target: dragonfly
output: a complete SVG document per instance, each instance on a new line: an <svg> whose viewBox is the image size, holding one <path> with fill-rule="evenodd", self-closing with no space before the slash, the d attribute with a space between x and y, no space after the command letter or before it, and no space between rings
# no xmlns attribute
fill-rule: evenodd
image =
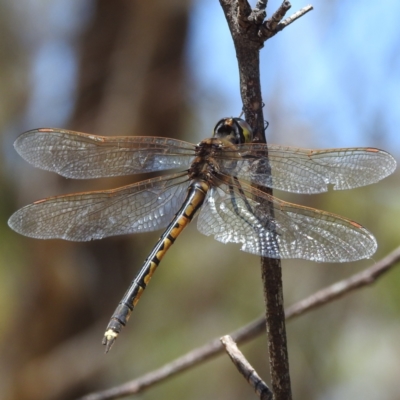
<svg viewBox="0 0 400 400"><path fill-rule="evenodd" d="M44 128L31 130L21 135L14 144L17 151L25 160L37 167L55 172L65 177L81 179L128 175L181 168L181 171L110 190L92 191L52 197L37 201L18 210L7 221L12 229L25 236L42 239L62 239L74 241L88 241L116 235L145 232L165 229L114 312L106 329L103 340L107 353L128 320L161 260L182 231L194 217L198 215L198 231L223 243L239 243L243 251L269 258L298 258L321 262L347 262L371 257L377 249L377 242L370 232L354 221L331 213L283 201L265 192L264 187L297 193L313 194L327 191L330 185L337 190L350 189L378 182L395 171L396 161L388 152L374 148L348 148L313 150L253 142L253 134L250 127L242 118L222 118L216 125L212 137L195 144L170 138L148 137L99 136L61 129Z"/></svg>

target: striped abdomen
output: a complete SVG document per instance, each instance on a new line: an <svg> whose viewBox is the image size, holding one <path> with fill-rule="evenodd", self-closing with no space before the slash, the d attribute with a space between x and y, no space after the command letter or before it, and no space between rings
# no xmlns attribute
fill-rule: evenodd
<svg viewBox="0 0 400 400"><path fill-rule="evenodd" d="M112 316L106 330L103 340L103 344L106 345L106 351L107 353L115 341L118 335L127 322L133 309L136 305L164 255L182 231L188 224L202 205L209 187L208 183L202 180L194 180L189 187L187 196L184 203L155 246L147 258L138 274L129 287Z"/></svg>

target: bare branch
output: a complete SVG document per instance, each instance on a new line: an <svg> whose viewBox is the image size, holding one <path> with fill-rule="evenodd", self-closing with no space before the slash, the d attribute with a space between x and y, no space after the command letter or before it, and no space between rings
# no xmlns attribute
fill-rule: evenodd
<svg viewBox="0 0 400 400"><path fill-rule="evenodd" d="M264 296L266 309L266 322L268 341L268 347L271 381L272 388L275 400L289 400L292 398L291 393L291 384L289 370L289 359L287 345L283 292L282 270L280 259L273 259L261 257L261 268L264 292ZM272 207L270 214L273 215L274 211Z"/></svg>
<svg viewBox="0 0 400 400"><path fill-rule="evenodd" d="M258 396L262 400L272 400L272 393L268 386L265 383L259 376L255 370L250 364L238 348L236 344L233 340L231 336L227 335L220 338L221 342L224 346L226 351L234 364L238 370L245 378L248 382L253 388Z"/></svg>
<svg viewBox="0 0 400 400"><path fill-rule="evenodd" d="M262 23L266 17L266 14L267 0L259 0L249 16L249 20L253 21L256 23Z"/></svg>
<svg viewBox="0 0 400 400"><path fill-rule="evenodd" d="M249 27L250 23L249 16L251 15L252 11L250 6L247 0L238 0L237 5L238 9L237 10L237 20L240 27L245 30ZM232 15L234 15L234 9L231 10L233 11Z"/></svg>
<svg viewBox="0 0 400 400"><path fill-rule="evenodd" d="M281 21L286 14L286 13L291 7L291 5L289 1L283 1L283 2L276 12L273 14L271 18L266 21L265 21L263 25L265 26L267 30L272 31L274 31L279 22Z"/></svg>
<svg viewBox="0 0 400 400"><path fill-rule="evenodd" d="M141 377L111 389L82 397L81 400L103 400L119 398L144 391L148 387L164 380L182 371L195 366L222 353L224 349L218 338L214 339L203 346L193 350L181 357ZM369 268L323 289L313 294L307 298L294 304L285 311L287 321L288 320L304 314L309 311L336 300L353 291L372 284L385 273L395 266L400 260L400 246L392 252ZM241 328L229 335L238 343L245 343L264 333L265 329L265 318L262 317Z"/></svg>
<svg viewBox="0 0 400 400"><path fill-rule="evenodd" d="M325 288L320 290L307 298L293 305L286 310L286 319L290 319L296 316L301 315L308 311L321 306L339 298L345 295L356 289L372 284L383 274L392 268L400 259L400 246L391 253L371 267L346 279L335 283Z"/></svg>
<svg viewBox="0 0 400 400"><path fill-rule="evenodd" d="M268 0L259 0L256 5L254 9L255 10L265 10L267 6Z"/></svg>
<svg viewBox="0 0 400 400"><path fill-rule="evenodd" d="M292 23L313 9L313 5L307 5L281 22L277 23L276 24L269 20L265 22L260 30L260 36L265 40L266 40L272 37ZM270 19L273 20L274 16Z"/></svg>
<svg viewBox="0 0 400 400"><path fill-rule="evenodd" d="M264 120L263 116L260 77L259 51L263 47L264 41L275 34L278 25L291 5L289 1L284 1L270 19L263 23L266 13L267 0L259 0L254 10L249 7L247 0L219 0L225 14L234 44L238 62L240 81L240 88L245 118L253 130L254 134L254 141L266 143L264 131ZM283 303L282 274L280 260L261 257L261 265L266 311L269 360L273 393L276 400L291 400L291 388L287 347L284 308ZM274 212L272 204L263 204L264 211L273 216ZM258 188L272 195L272 189Z"/></svg>
<svg viewBox="0 0 400 400"><path fill-rule="evenodd" d="M279 31L283 29L310 11L313 10L313 6L312 5L308 5L303 8L290 16L279 24L278 25L276 29Z"/></svg>
<svg viewBox="0 0 400 400"><path fill-rule="evenodd" d="M214 356L223 352L223 347L219 339L213 339L205 345L191 351L160 368L146 374L139 378L107 390L83 396L80 400L101 400L121 398L130 395L138 393L143 391L147 388L168 378L177 374L182 371L189 369L189 368L209 359Z"/></svg>
<svg viewBox="0 0 400 400"><path fill-rule="evenodd" d="M235 16L235 12L242 13L246 12L243 4L243 0L239 1L239 6L237 12L234 7L234 1L219 0L224 11L232 37L234 43L238 64L240 80L240 88L245 118L254 132L254 140L266 143L264 131L264 120L263 115L260 76L260 64L259 53L265 41L259 36L260 16L265 14L266 2L259 2L258 6L262 9L257 11L251 18L247 18L245 30L236 20L240 18ZM271 376L272 389L276 400L291 400L291 390L283 302L282 275L280 260L261 257L261 267L266 311L268 346L268 353ZM265 207L265 212L273 216L274 212L272 204L267 202L259 207ZM267 193L272 195L272 189L266 189Z"/></svg>

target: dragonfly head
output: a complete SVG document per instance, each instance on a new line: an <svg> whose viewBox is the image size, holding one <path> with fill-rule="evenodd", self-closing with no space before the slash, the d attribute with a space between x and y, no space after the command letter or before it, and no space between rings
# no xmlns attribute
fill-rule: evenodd
<svg viewBox="0 0 400 400"><path fill-rule="evenodd" d="M233 144L251 143L253 138L253 134L252 130L246 121L242 120L244 119L230 117L232 118L224 118L219 121L214 128L214 132L213 137L227 140Z"/></svg>

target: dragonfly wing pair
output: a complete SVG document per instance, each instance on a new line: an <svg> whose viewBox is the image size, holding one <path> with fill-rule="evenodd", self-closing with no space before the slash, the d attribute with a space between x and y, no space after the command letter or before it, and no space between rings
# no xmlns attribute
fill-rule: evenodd
<svg viewBox="0 0 400 400"><path fill-rule="evenodd" d="M215 158L221 175L234 177L229 185L223 180L210 190L200 214L198 225L200 232L213 236L221 242L241 243L243 251L275 258L301 258L319 261L351 261L370 257L376 250L376 241L369 232L353 221L322 211L284 202L251 187L250 183L298 193L319 193L327 190L329 183L336 189L347 189L373 183L382 179L394 171L396 164L391 155L378 149L366 148L311 150L261 144L244 144L222 150ZM122 234L157 230L166 227L184 200L190 183L187 172L155 178L117 189L60 196L38 201L17 211L9 220L9 225L18 232L28 236L45 239L56 238L78 241L84 241ZM15 146L23 158L38 167L56 172L64 176L79 179L147 172L190 166L194 158L196 145L178 140L154 137L104 137L57 129L40 129L27 132L17 139Z"/></svg>

